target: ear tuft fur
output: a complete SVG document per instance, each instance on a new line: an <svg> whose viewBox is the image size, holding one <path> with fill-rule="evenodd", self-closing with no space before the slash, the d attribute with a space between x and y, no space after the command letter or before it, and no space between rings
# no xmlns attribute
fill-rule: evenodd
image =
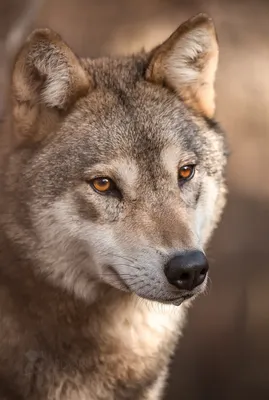
<svg viewBox="0 0 269 400"><path fill-rule="evenodd" d="M16 126L16 130L27 136L31 135L38 130L37 125L40 121L41 112L47 115L45 111L55 111L51 115L60 110L66 111L76 100L87 93L91 84L89 75L84 69L80 61L59 35L49 29L36 29L28 38L16 57L12 77L12 85L13 119ZM45 121L52 121L51 117Z"/></svg>
<svg viewBox="0 0 269 400"><path fill-rule="evenodd" d="M151 60L146 73L146 79L158 84L165 84L177 92L182 99L190 106L208 117L212 117L215 110L215 96L214 85L215 77L218 61L218 47L217 38L214 25L212 19L205 14L199 14L184 23L162 44L153 50Z"/></svg>
<svg viewBox="0 0 269 400"><path fill-rule="evenodd" d="M60 109L66 109L76 98L86 94L90 84L88 75L81 65L79 60L68 46L64 42L59 35L49 29L37 29L28 38L25 44L19 53L16 59L12 78L13 92L15 99L21 102L38 102L43 103L48 107L56 107Z"/></svg>

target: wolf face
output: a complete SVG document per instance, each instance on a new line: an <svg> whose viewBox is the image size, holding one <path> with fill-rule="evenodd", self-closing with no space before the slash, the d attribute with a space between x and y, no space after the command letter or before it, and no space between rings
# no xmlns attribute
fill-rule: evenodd
<svg viewBox="0 0 269 400"><path fill-rule="evenodd" d="M214 111L214 81L218 55L218 47L213 23L206 15L199 15L186 22L164 43L148 54L144 53L120 59L107 58L94 60L78 59L58 35L48 30L37 30L29 38L16 59L13 76L13 152L5 167L4 191L10 194L10 186L14 188L9 208L10 235L16 235L18 242L28 243L27 249L21 249L33 263L35 272L54 284L91 301L100 293L111 287L151 300L178 305L185 299L200 293L205 287L207 279L207 263L204 253L204 248L219 218L225 202L224 168L226 163L224 135L212 118Z"/></svg>

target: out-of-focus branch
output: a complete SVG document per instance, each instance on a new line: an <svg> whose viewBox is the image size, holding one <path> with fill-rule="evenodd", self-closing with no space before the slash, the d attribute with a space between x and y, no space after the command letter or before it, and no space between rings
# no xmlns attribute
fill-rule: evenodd
<svg viewBox="0 0 269 400"><path fill-rule="evenodd" d="M2 119L6 108L6 100L9 83L10 67L14 57L19 48L22 44L25 38L34 25L35 21L42 6L45 0L1 0L0 11L0 23L2 27L0 34L0 120Z"/></svg>
<svg viewBox="0 0 269 400"><path fill-rule="evenodd" d="M5 42L7 55L12 57L16 52L22 43L25 37L31 29L35 21L41 7L45 0L28 0L26 5L22 13L17 20L15 20L11 27L10 31L9 31Z"/></svg>

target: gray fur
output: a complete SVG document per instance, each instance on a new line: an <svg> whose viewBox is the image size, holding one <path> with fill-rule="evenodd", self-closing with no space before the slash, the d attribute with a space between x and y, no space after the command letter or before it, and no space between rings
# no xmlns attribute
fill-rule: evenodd
<svg viewBox="0 0 269 400"><path fill-rule="evenodd" d="M164 273L164 265L175 252L190 249L204 249L220 217L225 201L224 167L226 163L224 135L214 122L190 107L171 88L145 80L145 74L152 54L140 54L132 57L78 61L79 79L83 79L75 101L76 81L72 85L72 103L68 93L61 92L61 104L58 112L54 107L58 97L53 98L53 110L47 110L50 99L47 93L46 104L38 106L38 129L33 110L37 103L17 101L16 122L28 113L32 122L6 129L1 153L0 246L0 381L13 395L2 395L0 399L55 400L158 400L162 395L169 361L181 332L190 300L183 302L185 294L169 284ZM121 190L121 198L101 195L93 191L88 181L96 175L113 176ZM196 174L192 180L179 189L177 178L178 164L197 163ZM193 298L204 290L204 284L192 293ZM84 90L86 75L89 79L89 91ZM21 137L10 141L12 130ZM68 105L68 109L62 111L62 97ZM31 133L22 139L21 131ZM21 117L21 106L26 109Z"/></svg>

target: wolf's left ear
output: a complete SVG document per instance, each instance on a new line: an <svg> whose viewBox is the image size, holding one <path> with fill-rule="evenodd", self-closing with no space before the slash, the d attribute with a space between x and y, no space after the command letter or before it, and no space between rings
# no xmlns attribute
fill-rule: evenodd
<svg viewBox="0 0 269 400"><path fill-rule="evenodd" d="M215 28L212 19L205 14L198 14L184 23L162 44L152 51L150 63L146 71L146 79L152 82L159 84L166 85L177 92L182 99L191 107L202 113L208 117L212 117L215 110L215 97L214 84L218 61L218 43Z"/></svg>

